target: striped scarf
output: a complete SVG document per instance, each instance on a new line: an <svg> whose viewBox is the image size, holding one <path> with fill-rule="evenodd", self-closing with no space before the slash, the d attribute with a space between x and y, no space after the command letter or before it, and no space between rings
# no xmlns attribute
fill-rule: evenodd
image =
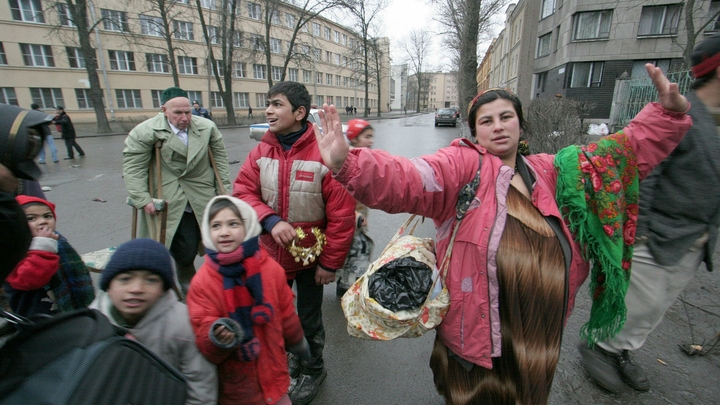
<svg viewBox="0 0 720 405"><path fill-rule="evenodd" d="M86 307L94 300L95 295L91 277L88 270L80 256L63 236L58 234L58 253L60 260L60 264L56 275L58 282L52 284L52 290L55 296L55 303L60 311L65 312Z"/></svg>
<svg viewBox="0 0 720 405"><path fill-rule="evenodd" d="M253 331L253 325L263 325L271 321L274 311L273 306L263 301L263 293L261 271L259 264L260 253L259 246L259 236L247 240L237 249L230 253L222 253L206 249L209 259L207 263L223 276L224 297L229 317L239 323L244 333L244 338L239 349L242 360L247 361L255 360L259 354L260 344Z"/></svg>
<svg viewBox="0 0 720 405"><path fill-rule="evenodd" d="M582 247L583 258L592 265L590 288L593 301L589 321L580 329L581 337L592 344L612 337L622 329L626 318L625 295L629 286L630 271L638 212L639 181L636 156L627 136L621 131L586 146L570 146L560 151L555 157L554 164L558 174L556 198L561 212L570 229Z"/></svg>

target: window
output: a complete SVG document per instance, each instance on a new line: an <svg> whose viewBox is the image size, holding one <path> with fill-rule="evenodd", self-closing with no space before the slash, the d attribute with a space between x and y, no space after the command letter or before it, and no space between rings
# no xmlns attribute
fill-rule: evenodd
<svg viewBox="0 0 720 405"><path fill-rule="evenodd" d="M201 3L201 7L204 8L213 10L217 9L217 5L215 0L201 0L200 3Z"/></svg>
<svg viewBox="0 0 720 405"><path fill-rule="evenodd" d="M600 87L602 83L602 77L604 65L604 62L587 62L583 63L574 63L572 67L572 73L570 83L570 88L595 87Z"/></svg>
<svg viewBox="0 0 720 405"><path fill-rule="evenodd" d="M282 41L279 39L274 38L270 38L270 49L272 53L282 53Z"/></svg>
<svg viewBox="0 0 720 405"><path fill-rule="evenodd" d="M197 58L184 56L178 56L178 71L180 74L197 75L198 73Z"/></svg>
<svg viewBox="0 0 720 405"><path fill-rule="evenodd" d="M93 109L93 104L90 98L88 89L75 89L76 97L79 109Z"/></svg>
<svg viewBox="0 0 720 405"><path fill-rule="evenodd" d="M327 73L326 76L326 84L328 85L332 85L333 83L333 75L329 73Z"/></svg>
<svg viewBox="0 0 720 405"><path fill-rule="evenodd" d="M272 80L275 81L281 81L282 79L283 69L282 67L272 66L271 70L272 74Z"/></svg>
<svg viewBox="0 0 720 405"><path fill-rule="evenodd" d="M314 23L313 21L313 35L316 36L320 36L321 34L321 25L318 23Z"/></svg>
<svg viewBox="0 0 720 405"><path fill-rule="evenodd" d="M249 107L249 93L238 92L234 92L233 97L234 107L238 108L245 107Z"/></svg>
<svg viewBox="0 0 720 405"><path fill-rule="evenodd" d="M8 63L6 55L3 44L4 43L0 42L0 65L7 65Z"/></svg>
<svg viewBox="0 0 720 405"><path fill-rule="evenodd" d="M176 39L187 40L191 41L194 40L193 28L192 23L183 21L174 20L173 22L174 32L174 36Z"/></svg>
<svg viewBox="0 0 720 405"><path fill-rule="evenodd" d="M340 55L338 54L334 54L334 64L339 66L340 64Z"/></svg>
<svg viewBox="0 0 720 405"><path fill-rule="evenodd" d="M545 91L545 86L547 78L547 72L543 72L543 73L536 74L536 93L541 93Z"/></svg>
<svg viewBox="0 0 720 405"><path fill-rule="evenodd" d="M261 7L259 4L253 3L248 3L248 16L253 19L260 20L261 16Z"/></svg>
<svg viewBox="0 0 720 405"><path fill-rule="evenodd" d="M298 69L296 68L289 68L288 71L288 80L297 82L298 80Z"/></svg>
<svg viewBox="0 0 720 405"><path fill-rule="evenodd" d="M54 67L54 60L51 46L47 45L20 44L21 49L25 66L46 67Z"/></svg>
<svg viewBox="0 0 720 405"><path fill-rule="evenodd" d="M316 84L322 84L323 82L323 74L320 72L316 72Z"/></svg>
<svg viewBox="0 0 720 405"><path fill-rule="evenodd" d="M237 31L233 33L233 46L236 47L242 47L244 46L244 42L243 39L242 32Z"/></svg>
<svg viewBox="0 0 720 405"><path fill-rule="evenodd" d="M257 51L261 51L264 50L264 39L262 36L254 34L250 34L250 38L252 45L252 49Z"/></svg>
<svg viewBox="0 0 720 405"><path fill-rule="evenodd" d="M169 73L169 62L167 56L162 54L156 54L146 53L146 63L148 72L161 73Z"/></svg>
<svg viewBox="0 0 720 405"><path fill-rule="evenodd" d="M157 109L161 108L161 95L163 90L151 90L151 95L153 106L153 108Z"/></svg>
<svg viewBox="0 0 720 405"><path fill-rule="evenodd" d="M672 35L677 34L681 8L680 4L673 5L653 6L644 6L642 10L640 22L638 30L638 36L659 35Z"/></svg>
<svg viewBox="0 0 720 405"><path fill-rule="evenodd" d="M321 61L322 59L322 50L318 48L313 48L313 59L316 61Z"/></svg>
<svg viewBox="0 0 720 405"><path fill-rule="evenodd" d="M54 109L54 107L59 105L64 106L65 104L62 95L61 89L57 88L30 88L30 91L32 102L39 105L41 109Z"/></svg>
<svg viewBox="0 0 720 405"><path fill-rule="evenodd" d="M133 52L121 51L108 51L109 55L110 62L110 66L111 70L128 71L136 71L135 65L134 56Z"/></svg>
<svg viewBox="0 0 720 405"><path fill-rule="evenodd" d="M280 25L280 11L276 9L272 9L270 13L271 13L270 17L271 21L271 24Z"/></svg>
<svg viewBox="0 0 720 405"><path fill-rule="evenodd" d="M220 77L224 77L224 70L223 61L221 60L215 60L217 68L218 74ZM214 74L213 70L209 65L208 68L211 71L208 73L214 76ZM208 58L208 62L210 61Z"/></svg>
<svg viewBox="0 0 720 405"><path fill-rule="evenodd" d="M348 44L348 38L346 34L342 34L342 45L347 46Z"/></svg>
<svg viewBox="0 0 720 405"><path fill-rule="evenodd" d="M116 89L116 94L117 104L119 109L138 109L142 108L142 102L140 94L140 90L132 90Z"/></svg>
<svg viewBox="0 0 720 405"><path fill-rule="evenodd" d="M256 107L260 108L264 108L266 107L267 99L267 94L265 93L257 93L255 94L256 98Z"/></svg>
<svg viewBox="0 0 720 405"><path fill-rule="evenodd" d="M328 27L324 27L324 35L325 39L330 40L331 38L331 29Z"/></svg>
<svg viewBox="0 0 720 405"><path fill-rule="evenodd" d="M611 10L605 10L603 11L586 12L575 14L573 22L573 40L579 40L605 38L609 37L610 28L613 11Z"/></svg>
<svg viewBox="0 0 720 405"><path fill-rule="evenodd" d="M295 28L296 23L296 19L295 15L288 13L285 14L285 19L286 25L287 27L292 29Z"/></svg>
<svg viewBox="0 0 720 405"><path fill-rule="evenodd" d="M0 103L8 104L12 105L19 106L14 88L6 87L0 87Z"/></svg>
<svg viewBox="0 0 720 405"><path fill-rule="evenodd" d="M41 23L45 23L44 18L41 0L10 0L10 6L12 14L14 20L19 21Z"/></svg>
<svg viewBox="0 0 720 405"><path fill-rule="evenodd" d="M550 54L550 45L551 41L552 33L548 33L538 38L537 52L536 57L542 57L546 56Z"/></svg>
<svg viewBox="0 0 720 405"><path fill-rule="evenodd" d="M70 67L75 68L85 68L86 64L85 63L85 58L80 48L72 47L66 47L66 51Z"/></svg>
<svg viewBox="0 0 720 405"><path fill-rule="evenodd" d="M69 9L66 3L59 2L57 5L58 17L62 26L72 27L76 27L76 24L72 21L72 17Z"/></svg>
<svg viewBox="0 0 720 405"><path fill-rule="evenodd" d="M189 99L192 101L199 101L202 106L202 92L200 91L186 91Z"/></svg>
<svg viewBox="0 0 720 405"><path fill-rule="evenodd" d="M307 70L303 69L303 83L311 83L312 81L312 72L309 70Z"/></svg>
<svg viewBox="0 0 720 405"><path fill-rule="evenodd" d="M720 10L720 0L712 0L710 5L709 14L711 16L716 15ZM712 21L706 28L705 27L706 31L716 31L720 30L720 15L718 15L713 23Z"/></svg>
<svg viewBox="0 0 720 405"><path fill-rule="evenodd" d="M332 105L334 104L333 100L333 96L327 96L326 102L328 105Z"/></svg>
<svg viewBox="0 0 720 405"><path fill-rule="evenodd" d="M125 12L121 11L105 9L101 9L101 15L103 19L103 28L108 31L125 32L129 32L129 28L128 24L127 15Z"/></svg>
<svg viewBox="0 0 720 405"><path fill-rule="evenodd" d="M637 60L633 62L633 65L631 75L632 79L647 79L647 85L652 85L652 82L647 73L645 66L646 63L650 63L660 68L663 72L667 73L670 68L671 59L659 59L657 60Z"/></svg>
<svg viewBox="0 0 720 405"><path fill-rule="evenodd" d="M324 102L324 96L322 95L316 95L316 104L321 107Z"/></svg>
<svg viewBox="0 0 720 405"><path fill-rule="evenodd" d="M349 77L343 77L343 87L348 87L349 84L348 83Z"/></svg>
<svg viewBox="0 0 720 405"><path fill-rule="evenodd" d="M266 79L266 66L261 64L253 64L253 78L258 79Z"/></svg>
<svg viewBox="0 0 720 405"><path fill-rule="evenodd" d="M543 19L553 14L555 9L555 0L542 0L541 19Z"/></svg>
<svg viewBox="0 0 720 405"><path fill-rule="evenodd" d="M340 85L341 87L341 80L342 80L340 75L336 75L335 78L335 85L339 87Z"/></svg>
<svg viewBox="0 0 720 405"><path fill-rule="evenodd" d="M325 60L327 63L331 63L332 61L332 52L328 51L326 51L326 55Z"/></svg>
<svg viewBox="0 0 720 405"><path fill-rule="evenodd" d="M220 40L219 33L219 27L215 26L208 26L208 34L210 41L210 43L215 44L219 44Z"/></svg>
<svg viewBox="0 0 720 405"><path fill-rule="evenodd" d="M164 28L162 24L162 19L159 17L155 17L144 15L139 16L141 28L141 32L143 35L160 36L164 36Z"/></svg>
<svg viewBox="0 0 720 405"><path fill-rule="evenodd" d="M225 108L224 101L222 98L220 93L218 92L213 91L212 93L211 91L211 104L213 108Z"/></svg>
<svg viewBox="0 0 720 405"><path fill-rule="evenodd" d="M245 63L241 62L234 62L234 76L237 78L244 78L245 76Z"/></svg>
<svg viewBox="0 0 720 405"><path fill-rule="evenodd" d="M333 39L335 43L339 43L340 41L340 32L338 31L334 31L334 39Z"/></svg>

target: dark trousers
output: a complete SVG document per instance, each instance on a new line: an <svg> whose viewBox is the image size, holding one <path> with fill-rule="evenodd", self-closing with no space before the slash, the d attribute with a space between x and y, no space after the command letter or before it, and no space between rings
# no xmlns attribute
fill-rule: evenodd
<svg viewBox="0 0 720 405"><path fill-rule="evenodd" d="M67 151L68 157L73 158L74 154L73 147L76 149L80 156L86 155L82 149L76 141L74 137L70 138L63 138L64 140Z"/></svg>
<svg viewBox="0 0 720 405"><path fill-rule="evenodd" d="M324 368L323 351L325 344L325 331L322 319L323 285L316 285L315 280L315 268L298 271L295 280L288 280L288 284L292 287L294 281L297 288L297 309L301 324L306 338L309 344L312 360L308 363L302 363L302 372L307 375L320 374Z"/></svg>
<svg viewBox="0 0 720 405"><path fill-rule="evenodd" d="M201 238L200 230L194 213L190 212L184 212L174 236L170 249L170 252L177 264L178 276L181 285L188 284L195 273L194 264L195 257L198 253L198 249Z"/></svg>

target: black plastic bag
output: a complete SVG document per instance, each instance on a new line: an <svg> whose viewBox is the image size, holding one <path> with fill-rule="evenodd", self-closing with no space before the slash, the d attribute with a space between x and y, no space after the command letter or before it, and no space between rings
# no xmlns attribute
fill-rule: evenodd
<svg viewBox="0 0 720 405"><path fill-rule="evenodd" d="M368 280L368 292L370 297L374 299L385 308L391 311L408 310L416 309L422 306L426 299L432 286L432 270L428 265L410 257L403 257L389 262L370 276Z"/></svg>

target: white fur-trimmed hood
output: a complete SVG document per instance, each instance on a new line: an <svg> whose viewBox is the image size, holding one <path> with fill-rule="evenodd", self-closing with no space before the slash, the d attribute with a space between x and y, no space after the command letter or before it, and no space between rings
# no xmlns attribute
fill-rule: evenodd
<svg viewBox="0 0 720 405"><path fill-rule="evenodd" d="M245 228L245 241L259 235L263 231L256 212L250 205L239 199L231 196L222 195L214 197L210 200L205 209L203 216L201 227L203 245L208 249L217 250L210 237L209 216L210 207L218 200L225 199L233 203L238 209L242 217L243 224Z"/></svg>

